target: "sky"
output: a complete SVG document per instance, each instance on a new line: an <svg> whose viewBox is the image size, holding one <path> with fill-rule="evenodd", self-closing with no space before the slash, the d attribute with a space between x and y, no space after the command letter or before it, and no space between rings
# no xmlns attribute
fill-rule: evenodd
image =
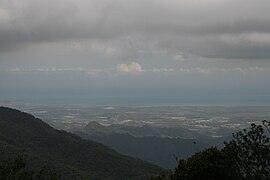
<svg viewBox="0 0 270 180"><path fill-rule="evenodd" d="M204 103L211 102L219 104L224 102L252 104L270 104L270 0L264 0L129 0L0 0L0 99L4 100L15 99L41 99L55 99L59 98L84 99L109 99L112 105L116 99L127 98L131 103L137 99L141 99L145 101L173 103L180 102L191 102Z"/></svg>

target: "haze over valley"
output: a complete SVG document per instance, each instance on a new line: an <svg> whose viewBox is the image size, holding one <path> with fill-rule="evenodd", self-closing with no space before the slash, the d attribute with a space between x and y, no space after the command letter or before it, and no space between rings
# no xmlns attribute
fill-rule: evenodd
<svg viewBox="0 0 270 180"><path fill-rule="evenodd" d="M71 131L85 127L89 122L94 121L102 125L107 126L115 125L140 127L145 126L173 128L183 128L213 137L220 137L230 135L225 131L233 132L244 128L255 122L259 122L270 117L270 106L98 106L74 105L30 104L10 103L4 103L25 112L30 113L40 118L47 123L56 128ZM1 105L5 105L2 102Z"/></svg>
<svg viewBox="0 0 270 180"><path fill-rule="evenodd" d="M100 106L65 104L48 104L22 103L9 101L4 103L11 107L15 108L34 115L55 128L61 130L65 130L76 134L84 138L96 141L106 145L120 153L139 158L162 167L172 169L176 167L177 163L176 158L187 158L204 148L214 146L223 147L223 141L227 141L232 138L231 134L245 128L249 127L251 123L260 123L261 121L270 119L270 106Z"/></svg>

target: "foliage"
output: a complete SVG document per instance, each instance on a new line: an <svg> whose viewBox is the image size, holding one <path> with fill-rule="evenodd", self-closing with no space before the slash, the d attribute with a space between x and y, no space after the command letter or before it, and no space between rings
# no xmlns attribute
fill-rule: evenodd
<svg viewBox="0 0 270 180"><path fill-rule="evenodd" d="M269 138L265 132L265 130L269 133L269 122L263 120L263 125L251 124L249 131L245 129L233 135L234 139L227 143L225 143L224 151L230 152L235 155L235 165L238 171L242 177L249 179L270 179L270 142Z"/></svg>
<svg viewBox="0 0 270 180"><path fill-rule="evenodd" d="M30 170L26 169L26 164L25 159L24 159L22 154L20 154L13 159L8 161L4 161L0 166L0 179L7 180L15 180L20 179L25 180L29 180L33 179L34 172Z"/></svg>
<svg viewBox="0 0 270 180"><path fill-rule="evenodd" d="M43 168L38 171L31 170L27 167L26 160L23 153L19 153L17 156L10 160L3 161L1 165L0 163L0 179L3 180L32 180L36 179L41 180L56 180L60 177L57 172L48 166L44 166Z"/></svg>
<svg viewBox="0 0 270 180"><path fill-rule="evenodd" d="M174 172L168 174L153 178L151 179L160 180L195 180L199 179L203 180L226 179L240 179L253 180L257 179L264 180L270 179L270 147L269 132L270 122L263 121L262 125L251 124L251 126L248 130L244 129L245 130L233 134L233 139L229 142L225 142L225 147L219 150L215 147L208 148L203 151L197 153L191 157L186 160L180 160L177 167Z"/></svg>

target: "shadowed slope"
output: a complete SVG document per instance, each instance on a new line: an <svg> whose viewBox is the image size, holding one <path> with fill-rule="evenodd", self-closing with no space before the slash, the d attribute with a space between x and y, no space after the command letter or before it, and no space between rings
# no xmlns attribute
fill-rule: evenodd
<svg viewBox="0 0 270 180"><path fill-rule="evenodd" d="M120 154L100 144L88 140L84 140L73 134L63 131L56 130L40 120L26 113L20 112L20 111L8 108L0 107L0 141L1 141L0 145L4 144L15 149L23 149L34 159L33 162L39 164L38 159L48 161L53 161L58 166L63 165L76 171L85 179L91 177L97 179L125 179L145 176L158 173L163 170L158 167L137 159L131 158ZM33 158L34 156L39 158Z"/></svg>

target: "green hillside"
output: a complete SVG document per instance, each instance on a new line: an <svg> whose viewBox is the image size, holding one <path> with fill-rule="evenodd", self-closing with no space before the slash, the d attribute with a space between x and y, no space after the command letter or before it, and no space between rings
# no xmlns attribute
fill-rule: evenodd
<svg viewBox="0 0 270 180"><path fill-rule="evenodd" d="M82 139L78 136L67 132L54 129L39 119L36 118L31 115L10 108L0 107L0 148L1 150L0 159L6 159L10 157L15 153L24 149L31 168L35 169L44 165L45 164L52 166L60 172L62 179L135 179L144 178L153 174L157 174L164 170L156 166L148 163L141 160L122 155L98 143L91 141Z"/></svg>

